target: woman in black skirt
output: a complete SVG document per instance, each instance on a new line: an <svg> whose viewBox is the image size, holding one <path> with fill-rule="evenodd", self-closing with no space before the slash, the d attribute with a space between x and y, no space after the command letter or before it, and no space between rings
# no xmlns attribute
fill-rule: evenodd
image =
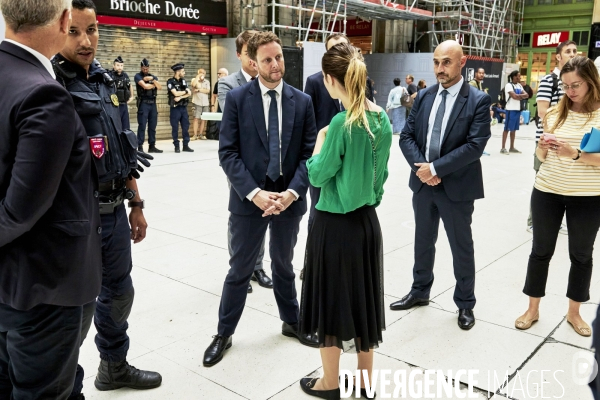
<svg viewBox="0 0 600 400"><path fill-rule="evenodd" d="M388 175L387 167L392 139L392 129L385 111L365 98L367 71L363 58L354 46L343 43L331 47L321 60L325 86L332 98L342 101L345 110L334 117L329 126L319 132L313 155L307 162L310 184L321 188L321 195L316 207L314 222L308 236L301 306L300 331L304 333L318 333L323 369L322 378L303 378L299 383L306 394L328 399L340 399L340 390L338 381L340 350L358 352L358 369L367 373L370 381L373 364L373 351L382 341L382 332L385 328L383 293L383 259L381 230L375 209L381 202L384 184ZM360 385L362 395L366 397L364 378L355 384Z"/></svg>

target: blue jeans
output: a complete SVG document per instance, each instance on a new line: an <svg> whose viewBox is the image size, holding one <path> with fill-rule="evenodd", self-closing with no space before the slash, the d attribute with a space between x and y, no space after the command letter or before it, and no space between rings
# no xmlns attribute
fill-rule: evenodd
<svg viewBox="0 0 600 400"><path fill-rule="evenodd" d="M148 143L150 146L154 146L156 141L156 130L158 115L156 104L154 103L151 104L142 102L139 107L138 112L137 118L138 122L138 146L142 146L144 144L145 136L146 125L148 124Z"/></svg>
<svg viewBox="0 0 600 400"><path fill-rule="evenodd" d="M170 122L172 129L172 133L173 143L176 148L180 147L179 146L178 133L179 124L181 124L182 129L183 147L187 146L190 140L189 131L189 125L190 127L188 112L187 107L179 106L170 109Z"/></svg>

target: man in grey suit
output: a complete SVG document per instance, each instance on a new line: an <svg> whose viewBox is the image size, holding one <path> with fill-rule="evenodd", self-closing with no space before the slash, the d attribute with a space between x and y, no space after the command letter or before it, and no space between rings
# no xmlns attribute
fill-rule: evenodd
<svg viewBox="0 0 600 400"><path fill-rule="evenodd" d="M218 81L218 101L221 110L225 110L225 101L227 93L233 89L244 85L248 82L252 81L257 77L258 73L255 65L248 55L247 50L247 44L250 39L257 31L251 30L247 30L239 34L236 40L236 54L241 63L241 70L225 77ZM251 280L257 281L260 286L271 289L273 288L272 280L267 276L263 268L263 261L265 249L265 240L264 236L256 262L254 271ZM230 256L232 256L231 237L231 225L228 228L228 247ZM252 293L252 286L249 284L247 289L248 293Z"/></svg>

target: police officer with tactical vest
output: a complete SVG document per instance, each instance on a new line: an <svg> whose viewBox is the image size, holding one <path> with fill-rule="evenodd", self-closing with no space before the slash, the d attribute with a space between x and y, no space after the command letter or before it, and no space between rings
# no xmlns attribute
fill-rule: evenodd
<svg viewBox="0 0 600 400"><path fill-rule="evenodd" d="M99 180L99 191L94 195L99 199L102 227L98 229L102 236L102 289L96 301L85 306L81 333L82 342L88 332L93 315L97 333L95 340L101 359L94 385L100 390L110 390L126 387L137 389L148 389L158 387L162 380L161 375L155 372L141 370L129 365L126 359L129 343L127 320L133 304L134 290L130 274L132 269L131 242L138 243L145 238L147 225L143 212L144 202L140 197L136 181L140 176L137 171L144 171L137 161L149 168L150 155L137 152L137 139L133 131L121 128L119 105L114 81L95 59L99 36L97 27L95 5L91 0L73 0L72 20L65 46L53 59L53 64L58 80L72 96L76 110L85 127ZM82 399L83 370L79 365L71 399ZM130 208L129 223L125 207L126 199Z"/></svg>
<svg viewBox="0 0 600 400"><path fill-rule="evenodd" d="M128 108L128 104L134 99L130 81L128 74L123 71L124 66L124 62L120 55L114 60L113 69L110 73L112 78L115 82L117 97L119 101L119 110L123 129L130 129L130 124Z"/></svg>
<svg viewBox="0 0 600 400"><path fill-rule="evenodd" d="M172 129L172 136L176 154L180 152L178 134L178 128L180 123L182 128L183 152L193 152L194 150L190 148L188 144L190 140L189 131L189 117L187 108L188 102L188 98L193 94L184 78L185 75L184 64L179 63L170 67L174 72L174 76L167 81L167 87L169 99L170 113L170 122Z"/></svg>
<svg viewBox="0 0 600 400"><path fill-rule="evenodd" d="M162 85L158 82L158 78L149 72L150 64L145 57L141 62L141 71L135 75L134 79L136 83L138 115L137 114L138 126L137 140L138 142L138 150L143 152L143 146L145 138L145 133L146 125L148 125L148 135L149 153L162 153L163 151L155 147L156 139L156 130L158 115L156 103L157 91L162 89Z"/></svg>

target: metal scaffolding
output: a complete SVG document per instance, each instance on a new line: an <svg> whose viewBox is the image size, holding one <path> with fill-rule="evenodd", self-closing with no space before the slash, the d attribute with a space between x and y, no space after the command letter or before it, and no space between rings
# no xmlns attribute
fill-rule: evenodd
<svg viewBox="0 0 600 400"><path fill-rule="evenodd" d="M451 0L449 1L434 1L434 15L428 31L419 33L418 39L427 34L433 49L442 41L452 39L459 41L463 46L465 53L471 55L503 59L508 62L514 62L517 56L517 43L521 35L524 0Z"/></svg>
<svg viewBox="0 0 600 400"><path fill-rule="evenodd" d="M502 59L513 63L517 56L517 44L522 32L522 19L525 0L325 0L288 0L267 0L265 6L270 9L270 23L260 26L264 29L295 32L299 41L313 40L322 41L329 34L335 32L346 32L346 22L348 17L358 17L365 20L408 20L428 22L418 24L422 29L415 33L415 42L427 38L431 51L444 40L453 39L461 43L466 54L470 55ZM284 9L292 11L291 23L285 24L279 22L276 16Z"/></svg>
<svg viewBox="0 0 600 400"><path fill-rule="evenodd" d="M430 20L433 15L432 11L419 8L416 1L358 0L292 0L292 5L271 0L266 6L271 8L271 22L260 27L266 29L281 29L293 31L297 31L299 40L309 41L309 37L315 40L324 40L329 33L340 32L345 33L347 17L357 17L368 20L374 19L379 20ZM293 23L288 25L280 24L276 21L277 8L291 10L296 13Z"/></svg>

